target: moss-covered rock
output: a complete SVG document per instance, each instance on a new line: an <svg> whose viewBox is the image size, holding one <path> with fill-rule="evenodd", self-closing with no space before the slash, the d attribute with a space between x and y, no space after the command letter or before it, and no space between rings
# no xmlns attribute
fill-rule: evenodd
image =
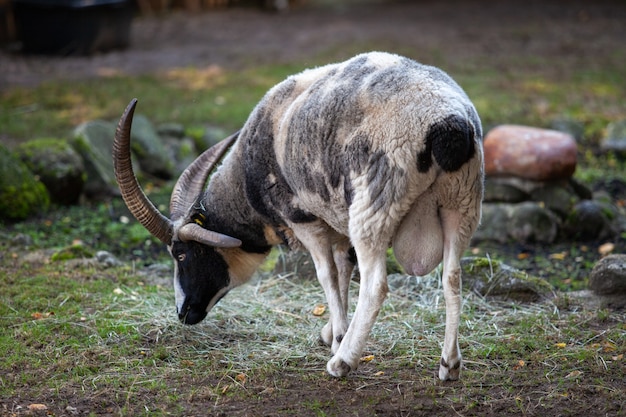
<svg viewBox="0 0 626 417"><path fill-rule="evenodd" d="M114 174L112 156L112 150L115 131L115 124L104 121L96 120L80 124L74 131L74 136L72 140L72 145L82 157L84 162L87 175L87 180L84 189L85 194L89 197L94 198L105 197L118 194L118 189L116 180Z"/></svg>
<svg viewBox="0 0 626 417"><path fill-rule="evenodd" d="M34 214L47 210L50 201L47 189L43 183L37 179L24 163L21 162L18 157L4 146L0 145L0 219L7 219L11 221L22 220Z"/></svg>
<svg viewBox="0 0 626 417"><path fill-rule="evenodd" d="M131 131L131 149L136 157L143 172L164 179L171 179L173 175L174 166L161 138L148 118L140 114L136 114L133 119L133 127Z"/></svg>
<svg viewBox="0 0 626 417"><path fill-rule="evenodd" d="M527 273L492 259L481 257L468 257L461 260L464 287L482 296L490 296L523 302L536 301L554 296L554 289L548 282L540 278L528 275Z"/></svg>
<svg viewBox="0 0 626 417"><path fill-rule="evenodd" d="M73 244L69 246L61 249L56 252L51 256L50 260L54 262L67 261L67 260L89 258L93 258L94 254L92 250L82 244Z"/></svg>
<svg viewBox="0 0 626 417"><path fill-rule="evenodd" d="M17 153L21 159L29 168L44 184L48 190L52 202L64 205L71 205L77 203L82 192L87 177L82 158L65 139L37 139L28 142L17 148Z"/></svg>

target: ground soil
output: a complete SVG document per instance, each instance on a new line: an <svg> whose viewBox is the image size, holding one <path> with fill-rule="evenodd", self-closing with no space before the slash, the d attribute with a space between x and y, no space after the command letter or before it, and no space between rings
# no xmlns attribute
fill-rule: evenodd
<svg viewBox="0 0 626 417"><path fill-rule="evenodd" d="M363 45L363 50L398 44L425 61L449 62L459 66L466 59L492 59L495 65L501 65L510 56L534 56L553 57L558 68L583 62L593 68L596 56L609 56L626 45L626 5L621 1L548 0L516 2L481 0L439 2L432 0L397 2L353 2L324 7L299 4L286 13L263 12L253 8L229 8L193 14L178 12L157 16L137 18L133 24L131 43L129 49L86 57L56 57L24 56L14 52L14 46L0 51L0 89L18 85L30 86L57 79L81 79L118 74L143 74L178 67L219 65L227 69L238 69L266 63L298 61L306 62L308 58L331 51L339 57L343 54L343 45ZM217 404L191 399L185 407L187 415L301 415L293 407L295 403L322 404L335 403L332 408L309 409L310 415L373 415L396 416L421 415L464 415L497 416L520 415L616 415L624 410L623 406L607 404L594 390L581 387L569 397L554 396L548 404L538 404L536 409L516 409L514 398L525 398L555 390L555 383L536 375L528 375L516 382L518 389L513 393L498 385L487 387L468 387L459 382L441 385L432 374L427 383L415 381L416 370L389 370L384 373L393 376L384 381L371 384L362 379L334 380L330 378L312 386L302 379L302 373L281 375L276 381L275 393L268 392L265 383L245 402L238 396ZM109 407L106 399L88 401L83 410L103 415L118 413ZM616 380L613 389L624 392L626 382ZM529 386L526 381L544 381Z"/></svg>

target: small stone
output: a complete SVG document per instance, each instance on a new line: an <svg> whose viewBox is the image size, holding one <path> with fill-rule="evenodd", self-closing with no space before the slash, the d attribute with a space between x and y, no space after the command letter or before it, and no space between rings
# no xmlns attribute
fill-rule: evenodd
<svg viewBox="0 0 626 417"><path fill-rule="evenodd" d="M19 233L10 239L11 246L26 247L32 246L33 244L33 240L31 236L23 233Z"/></svg>
<svg viewBox="0 0 626 417"><path fill-rule="evenodd" d="M487 176L513 176L540 181L563 179L571 178L575 170L577 159L577 146L575 140L571 135L553 130L514 125L500 125L489 131L484 140L485 172Z"/></svg>
<svg viewBox="0 0 626 417"><path fill-rule="evenodd" d="M599 261L594 267L591 272L589 280L589 287L597 294L603 295L626 294L626 255L622 254L609 255Z"/></svg>
<svg viewBox="0 0 626 417"><path fill-rule="evenodd" d="M607 127L606 132L606 136L602 139L601 144L602 150L607 151L612 151L620 153L626 153L626 120L621 120L610 123Z"/></svg>
<svg viewBox="0 0 626 417"><path fill-rule="evenodd" d="M105 251L98 251L95 256L98 262L102 265L106 267L113 267L122 265L122 264L114 255L109 252Z"/></svg>

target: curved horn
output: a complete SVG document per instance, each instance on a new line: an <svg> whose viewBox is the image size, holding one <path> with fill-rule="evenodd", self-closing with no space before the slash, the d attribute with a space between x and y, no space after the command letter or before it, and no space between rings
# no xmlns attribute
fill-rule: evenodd
<svg viewBox="0 0 626 417"><path fill-rule="evenodd" d="M133 171L130 152L130 134L133 115L138 99L133 99L129 104L121 117L116 129L113 147L113 158L115 175L123 198L128 208L135 218L153 235L168 245L172 243L173 227L172 222L155 207L142 190Z"/></svg>
<svg viewBox="0 0 626 417"><path fill-rule="evenodd" d="M195 202L198 196L202 191L209 176L215 165L238 138L240 131L236 132L205 151L190 164L181 175L174 186L170 202L170 215L173 221L187 214L188 210Z"/></svg>
<svg viewBox="0 0 626 417"><path fill-rule="evenodd" d="M202 228L200 225L193 223L189 223L182 226L178 231L178 238L183 241L194 241L214 247L232 248L241 246L242 242L238 239Z"/></svg>

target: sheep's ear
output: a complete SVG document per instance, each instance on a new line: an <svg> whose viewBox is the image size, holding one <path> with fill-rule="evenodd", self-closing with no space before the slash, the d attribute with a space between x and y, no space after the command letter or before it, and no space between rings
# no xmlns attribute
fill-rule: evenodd
<svg viewBox="0 0 626 417"><path fill-rule="evenodd" d="M225 248L232 248L241 246L242 242L238 239L202 228L200 225L193 223L189 223L182 226L178 231L178 238L182 241L195 241L209 246Z"/></svg>

